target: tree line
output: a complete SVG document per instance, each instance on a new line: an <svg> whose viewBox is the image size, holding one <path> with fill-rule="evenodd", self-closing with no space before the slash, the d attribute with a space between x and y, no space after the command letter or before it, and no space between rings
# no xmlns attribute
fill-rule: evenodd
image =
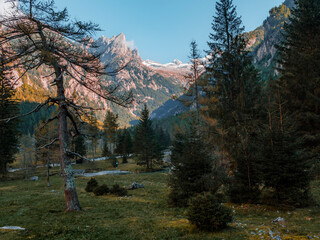
<svg viewBox="0 0 320 240"><path fill-rule="evenodd" d="M187 206L190 199L200 193L211 192L219 202L226 201L225 197L236 203L265 203L280 206L304 207L313 202L310 192L310 181L319 175L319 148L320 144L319 125L320 74L319 70L320 8L318 1L298 0L289 20L285 24L277 47L278 57L276 67L270 72L268 81L263 81L259 71L253 64L252 55L247 49L248 41L244 34L244 28L232 0L221 0L216 3L215 13L212 23L212 31L209 36L207 57L200 75L196 64L199 54L196 43L192 41L190 58L192 66L190 86L188 92L195 106L190 118L190 127L177 134L173 143L172 162L173 166L169 184L171 191L169 196L170 202L176 206Z"/></svg>

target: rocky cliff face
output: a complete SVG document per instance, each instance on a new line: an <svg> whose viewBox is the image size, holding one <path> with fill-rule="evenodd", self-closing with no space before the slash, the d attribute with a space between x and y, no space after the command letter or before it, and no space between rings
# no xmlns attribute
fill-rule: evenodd
<svg viewBox="0 0 320 240"><path fill-rule="evenodd" d="M105 110L96 112L98 119L103 122L106 110L111 109L119 115L119 121L122 126L129 126L130 122L138 118L145 102L151 111L157 108L174 95L181 95L183 84L179 78L174 75L168 74L164 68L162 73L154 70L144 64L137 50L130 48L124 34L120 34L111 38L101 37L95 41L95 45L99 47L93 50L99 52L101 62L108 66L106 72L112 72L124 66L125 66L117 75L106 77L105 81L114 84L119 84L121 87L121 91L132 91L135 99L134 103L127 109L115 105L102 99L93 93L89 91L71 79L66 79L66 90L67 96L75 98L78 103L88 105L95 108L103 108ZM47 77L51 74L44 66L29 73L20 81L18 91L18 96L25 101L39 102L43 101L42 95L55 95L55 89L48 84L52 81Z"/></svg>
<svg viewBox="0 0 320 240"><path fill-rule="evenodd" d="M295 5L293 0L286 0L283 4L270 10L269 12L270 14L268 18L264 21L262 26L251 32L247 34L250 43L249 48L253 54L253 60L256 65L262 72L263 77L265 78L270 74L271 68L275 68L275 59L277 50L276 48L276 44L279 44L281 40L281 32L283 28L284 23L288 20L291 14L291 10ZM252 42L257 43L252 45Z"/></svg>

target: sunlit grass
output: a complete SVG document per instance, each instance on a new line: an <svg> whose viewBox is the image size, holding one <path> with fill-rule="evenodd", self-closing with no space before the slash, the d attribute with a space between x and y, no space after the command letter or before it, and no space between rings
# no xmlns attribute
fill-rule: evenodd
<svg viewBox="0 0 320 240"><path fill-rule="evenodd" d="M0 182L0 227L10 225L24 227L26 231L8 231L0 230L0 240L39 239L88 239L168 239L270 239L269 230L285 239L308 239L308 237L320 237L320 208L315 206L309 208L290 211L281 210L261 205L242 205L226 204L235 212L234 221L229 228L217 233L199 232L195 227L191 226L186 217L186 209L170 208L167 203L167 173L137 174L110 176L100 176L96 178L99 183L111 186L116 183L122 186L128 186L134 181L144 184L146 188L130 191L128 197L119 197L111 195L96 197L91 193L87 193L84 189L89 178L81 177L76 177L77 190L83 211L79 212L65 212L62 178L57 175L51 177L51 187L46 187L45 169L37 169L37 173L40 177L39 181L34 182L22 179ZM313 182L312 187L315 199L319 199L320 182ZM278 217L282 217L286 220L283 224L271 222ZM108 163L97 163L97 167L105 167Z"/></svg>

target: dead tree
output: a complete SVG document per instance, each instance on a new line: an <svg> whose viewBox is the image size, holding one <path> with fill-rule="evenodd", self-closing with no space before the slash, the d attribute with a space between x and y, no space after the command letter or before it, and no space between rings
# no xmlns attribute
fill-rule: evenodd
<svg viewBox="0 0 320 240"><path fill-rule="evenodd" d="M28 114L38 111L45 106L57 105L59 111L57 116L47 122L57 119L59 124L60 160L63 173L65 198L67 211L81 210L77 195L73 174L70 157L75 154L70 150L69 143L69 135L67 123L68 118L73 126L72 136L79 134L76 119L80 119L85 108L76 104L71 98L67 98L65 91L66 78L72 79L84 88L93 92L102 98L124 107L131 103L133 96L129 93L119 94L119 85L108 85L102 76L106 74L106 66L103 66L99 60L99 56L95 55L92 50L95 46L90 37L95 32L100 30L98 26L90 22L83 22L75 20L70 20L67 9L60 11L56 9L54 1L28 0L8 0L16 10L12 13L3 17L0 23L2 26L2 30L0 34L0 45L6 57L5 61L10 64L14 69L24 69L21 75L29 71L43 66L51 70L52 81L51 85L56 87L56 96L49 98ZM116 71L108 74L116 74L120 69Z"/></svg>

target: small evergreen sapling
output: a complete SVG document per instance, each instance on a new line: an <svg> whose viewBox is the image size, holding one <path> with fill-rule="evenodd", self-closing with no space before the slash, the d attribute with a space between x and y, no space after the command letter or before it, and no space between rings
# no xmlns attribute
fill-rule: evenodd
<svg viewBox="0 0 320 240"><path fill-rule="evenodd" d="M190 199L189 204L187 215L189 221L201 230L210 231L217 231L227 227L227 224L232 221L232 215L231 210L226 207L217 201L214 196L210 193L204 193L196 196Z"/></svg>
<svg viewBox="0 0 320 240"><path fill-rule="evenodd" d="M86 189L85 187L86 192L93 192L95 188L99 187L98 186L98 182L95 180L97 179L91 178L87 183Z"/></svg>

